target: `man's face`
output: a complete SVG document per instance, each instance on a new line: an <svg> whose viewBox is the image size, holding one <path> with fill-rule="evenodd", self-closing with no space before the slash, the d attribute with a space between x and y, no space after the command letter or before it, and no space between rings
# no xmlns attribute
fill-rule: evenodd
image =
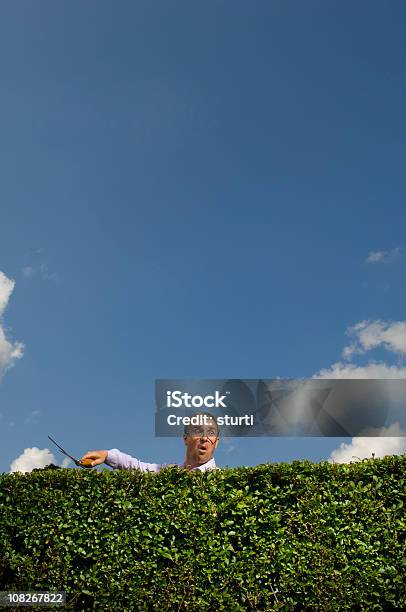
<svg viewBox="0 0 406 612"><path fill-rule="evenodd" d="M218 431L215 422L208 421L208 424L189 428L188 434L183 437L187 448L187 454L188 458L198 465L202 465L208 461L213 457L215 449L217 448L219 440L218 437Z"/></svg>

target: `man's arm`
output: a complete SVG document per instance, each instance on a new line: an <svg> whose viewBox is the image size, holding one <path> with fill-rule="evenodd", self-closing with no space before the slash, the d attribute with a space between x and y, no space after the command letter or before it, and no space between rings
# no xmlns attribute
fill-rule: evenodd
<svg viewBox="0 0 406 612"><path fill-rule="evenodd" d="M91 459L92 463L92 467L104 463L115 469L139 469L144 472L148 471L157 472L163 467L162 464L143 462L127 454L123 453L117 449L110 449L112 450L91 451L87 452L81 459Z"/></svg>
<svg viewBox="0 0 406 612"><path fill-rule="evenodd" d="M116 469L139 469L142 471L148 471L157 472L162 468L161 464L143 462L138 459L131 456L122 452L117 449L112 449L108 451L108 453L105 462L108 465Z"/></svg>

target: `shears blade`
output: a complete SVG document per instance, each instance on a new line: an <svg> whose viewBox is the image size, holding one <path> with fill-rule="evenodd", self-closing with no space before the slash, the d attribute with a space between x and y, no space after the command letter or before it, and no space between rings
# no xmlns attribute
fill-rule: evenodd
<svg viewBox="0 0 406 612"><path fill-rule="evenodd" d="M76 465L80 467L84 467L79 460L78 460L65 451L59 444L48 435L48 438L57 446L59 450L73 461Z"/></svg>

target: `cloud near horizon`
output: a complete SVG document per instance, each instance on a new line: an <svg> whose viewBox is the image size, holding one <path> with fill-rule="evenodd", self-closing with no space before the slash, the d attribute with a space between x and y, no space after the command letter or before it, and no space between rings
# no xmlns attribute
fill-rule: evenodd
<svg viewBox="0 0 406 612"><path fill-rule="evenodd" d="M338 361L327 368L321 370L312 378L321 379L406 379L406 366L400 365L391 365L385 362L370 361L365 365L358 365L348 362L355 355L364 354L368 351L381 346L389 352L398 355L406 355L406 321L385 322L379 321L361 321L347 330L347 335L354 336L354 340L351 345L345 347L342 354L347 362ZM382 428L379 437L353 437L351 443L343 443L330 454L329 461L338 463L354 461L354 456L360 459L371 458L373 453L377 457L382 457L386 455L394 455L406 453L406 431L401 430L399 423L395 423L386 428Z"/></svg>
<svg viewBox="0 0 406 612"><path fill-rule="evenodd" d="M340 447L336 449L330 454L329 461L336 463L348 463L357 459L372 458L372 454L376 458L382 458L387 455L396 455L406 453L406 431L401 429L399 423L393 423L390 427L382 429L382 436L376 437L354 437L351 443L341 443Z"/></svg>
<svg viewBox="0 0 406 612"><path fill-rule="evenodd" d="M36 447L31 448L26 448L20 456L13 460L10 466L10 473L17 472L27 473L36 468L42 468L50 464L58 465L54 455L48 448L40 449ZM71 461L69 458L63 460L61 467L67 467Z"/></svg>

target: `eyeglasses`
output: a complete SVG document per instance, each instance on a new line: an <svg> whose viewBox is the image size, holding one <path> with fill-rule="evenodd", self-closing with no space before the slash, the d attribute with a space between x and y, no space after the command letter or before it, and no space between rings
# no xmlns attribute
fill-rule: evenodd
<svg viewBox="0 0 406 612"><path fill-rule="evenodd" d="M190 427L187 432L187 435L194 437L201 437L216 438L217 436L217 430L213 428L207 428L207 429L199 427Z"/></svg>

